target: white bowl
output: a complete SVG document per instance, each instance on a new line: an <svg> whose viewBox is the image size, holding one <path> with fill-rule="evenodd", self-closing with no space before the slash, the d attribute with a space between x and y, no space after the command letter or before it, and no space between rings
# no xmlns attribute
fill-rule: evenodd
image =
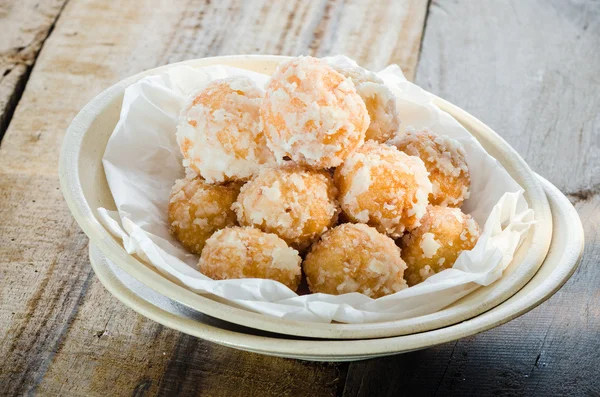
<svg viewBox="0 0 600 397"><path fill-rule="evenodd" d="M106 288L122 302L137 312L168 327L229 347L269 355L319 361L345 361L385 356L425 348L475 334L505 323L523 314L537 306L554 294L566 282L576 269L583 250L583 229L577 213L564 195L544 179L544 186L550 201L555 228L550 252L540 269L525 287L506 301L489 311L459 324L440 329L412 335L381 339L338 341L308 340L267 333L229 323L206 316L159 294L136 280L107 259L97 248L90 246L90 259L97 276Z"/></svg>
<svg viewBox="0 0 600 397"><path fill-rule="evenodd" d="M285 320L260 314L236 307L217 297L199 295L158 273L155 269L127 253L120 242L99 222L97 208L116 209L107 183L101 161L108 140L118 120L124 91L127 86L148 75L160 73L175 65L185 64L194 67L216 64L225 64L270 74L285 57L267 56L231 56L192 60L143 72L120 82L101 93L82 109L68 129L62 148L59 171L63 193L73 215L92 243L117 266L147 286L167 297L208 315L248 327L291 335L320 338L341 339L376 338L411 334L447 326L471 318L496 306L517 292L531 279L542 263L548 251L552 232L552 221L548 201L539 181L521 157L493 131L468 113L441 99L437 99L438 106L452 115L470 131L490 154L496 158L525 190L525 197L535 214L536 221L501 279L489 286L482 287L448 307L433 314L408 319L366 324L322 324Z"/></svg>

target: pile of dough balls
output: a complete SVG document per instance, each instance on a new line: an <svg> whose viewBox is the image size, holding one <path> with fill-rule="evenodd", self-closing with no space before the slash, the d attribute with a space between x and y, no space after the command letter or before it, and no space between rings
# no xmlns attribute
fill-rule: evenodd
<svg viewBox="0 0 600 397"><path fill-rule="evenodd" d="M453 265L460 253L473 248L479 236L479 226L458 208L469 195L470 177L464 150L458 141L429 131L401 132L395 96L377 75L354 64L341 64L311 57L298 57L281 64L263 89L247 77L237 76L213 81L191 96L181 113L176 134L187 176L175 182L169 199L168 218L171 234L188 251L199 256L198 268L203 274L216 280L247 278L274 279L296 292L304 275L310 292L332 294L360 293L375 298L395 293Z"/></svg>

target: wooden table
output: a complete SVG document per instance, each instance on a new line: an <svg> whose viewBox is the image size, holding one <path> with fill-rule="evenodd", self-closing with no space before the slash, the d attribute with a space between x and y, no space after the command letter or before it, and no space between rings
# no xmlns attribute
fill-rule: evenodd
<svg viewBox="0 0 600 397"><path fill-rule="evenodd" d="M171 395L177 392L210 396L318 396L477 395L600 396L600 2L593 0L536 0L518 1L420 0L212 1L0 0L0 137L0 251L0 396L30 394L72 396ZM104 289L91 270L87 250L88 241L70 215L59 190L57 158L64 131L79 109L101 90L138 71L190 58L243 53L327 55L341 52L374 69L396 62L420 85L462 107L493 127L539 172L569 196L584 222L587 243L584 258L573 278L554 297L530 313L491 331L430 349L382 359L342 364L311 363L245 353L208 343L161 326L128 309Z"/></svg>

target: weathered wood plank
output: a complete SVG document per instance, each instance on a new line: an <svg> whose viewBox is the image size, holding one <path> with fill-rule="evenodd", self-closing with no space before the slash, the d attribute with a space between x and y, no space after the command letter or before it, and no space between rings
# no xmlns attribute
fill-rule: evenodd
<svg viewBox="0 0 600 397"><path fill-rule="evenodd" d="M417 83L472 113L501 134L525 159L533 168L567 193L597 187L600 180L600 147L597 140L600 127L599 67L600 63L600 5L594 1L537 1L507 2L491 6L485 2L463 1L432 1L417 79Z"/></svg>
<svg viewBox="0 0 600 397"><path fill-rule="evenodd" d="M349 55L365 67L377 70L391 63L400 64L409 80L413 77L419 49L427 1L413 0L399 2L392 0L374 2L355 0L345 2L340 0L325 1L249 2L240 10L227 10L228 5L225 1L219 8L196 12L187 12L177 23L183 27L212 25L216 16L219 22L236 26L235 30L218 28L205 30L203 35L189 36L189 31L183 29L177 30L162 61L170 63L190 58L190 54L204 54L208 56L247 53L324 56L338 54Z"/></svg>
<svg viewBox="0 0 600 397"><path fill-rule="evenodd" d="M346 366L313 364L242 353L182 335L151 322L121 305L95 280L87 256L87 241L71 218L58 190L57 161L63 133L78 110L98 92L124 77L161 64L195 57L239 53L311 54L320 55L342 51L370 67L379 68L392 61L414 70L427 0L412 0L399 4L389 0L369 8L365 2L332 0L276 2L267 1L171 2L144 0L117 3L98 0L71 0L65 9L41 52L0 147L0 356L6 364L0 365L0 395L36 393L54 395L117 395L169 393L177 389L208 395L257 395L264 387L272 395L333 395L343 384ZM378 30L393 46L373 46L362 31Z"/></svg>
<svg viewBox="0 0 600 397"><path fill-rule="evenodd" d="M494 2L433 0L430 7L416 79L418 84L462 107L487 123L511 143L537 171L568 193L583 220L586 236L586 250L580 267L570 281L551 299L531 312L505 325L476 336L420 352L379 360L350 364L344 396L366 396L378 391L389 396L401 394L430 396L501 395L599 395L598 362L600 358L600 271L600 147L600 80L597 75L600 68L600 4L593 1L560 1Z"/></svg>
<svg viewBox="0 0 600 397"><path fill-rule="evenodd" d="M2 360L0 366L0 395L19 395L25 392L43 371L53 356L54 350L68 328L87 288L92 273L85 255L87 244L85 237L70 217L56 179L32 175L1 175L0 181L0 349Z"/></svg>
<svg viewBox="0 0 600 397"><path fill-rule="evenodd" d="M51 30L66 1L67 0L0 0L0 25L2 29L0 36L0 141L4 133L19 99L24 89L28 75L40 49Z"/></svg>
<svg viewBox="0 0 600 397"><path fill-rule="evenodd" d="M209 344L190 336L181 334L176 349L164 375L159 394L163 396L184 395L200 395L229 397L234 396L246 397L273 396L335 396L339 386L340 372L346 369L344 365L321 363L300 363L294 360L276 358L220 348L213 344ZM273 371L277 371L276 379L272 376Z"/></svg>
<svg viewBox="0 0 600 397"><path fill-rule="evenodd" d="M176 345L178 333L146 319L127 308L110 295L91 273L89 289L76 310L76 315L68 327L63 343L56 346L52 359L46 361L46 371L39 375L29 389L44 395L69 396L131 395L137 393L141 396L145 393L156 394L165 367L169 361Z"/></svg>
<svg viewBox="0 0 600 397"><path fill-rule="evenodd" d="M434 396L438 387L438 380L443 378L446 366L452 356L453 350L453 344L447 344L438 348L424 350L401 355L357 362L350 364L346 378L346 383L342 397L358 396L365 397L376 396L380 397L413 396Z"/></svg>

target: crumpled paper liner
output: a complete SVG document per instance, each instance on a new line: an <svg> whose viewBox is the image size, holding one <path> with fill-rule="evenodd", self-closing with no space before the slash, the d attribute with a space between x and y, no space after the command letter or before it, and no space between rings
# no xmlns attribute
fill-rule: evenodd
<svg viewBox="0 0 600 397"><path fill-rule="evenodd" d="M118 210L98 209L102 221L113 234L121 239L128 253L137 255L161 272L176 279L197 293L211 293L250 310L272 316L299 321L361 323L403 319L429 314L444 308L482 285L488 285L500 278L533 221L533 213L524 198L522 189L498 162L453 118L434 105L430 94L406 80L398 66L392 64L378 74L397 97L399 115L402 121L401 128L428 128L434 132L451 136L464 144L472 179L471 196L463 205L463 211L470 213L483 228L482 235L473 250L463 252L452 268L436 274L420 284L378 299L373 299L358 293L335 296L321 293L300 296L277 281L260 279L213 280L197 271L198 256L188 253L168 232L167 210L170 191L175 180L183 177L182 156L176 141L175 132L179 114L190 94L215 79L236 75L246 75L263 87L270 76L228 66L217 65L196 69L186 66L175 66L161 74L143 78L126 89L119 121L107 145L103 160L106 176ZM333 62L353 64L352 60L345 57L334 57Z"/></svg>

